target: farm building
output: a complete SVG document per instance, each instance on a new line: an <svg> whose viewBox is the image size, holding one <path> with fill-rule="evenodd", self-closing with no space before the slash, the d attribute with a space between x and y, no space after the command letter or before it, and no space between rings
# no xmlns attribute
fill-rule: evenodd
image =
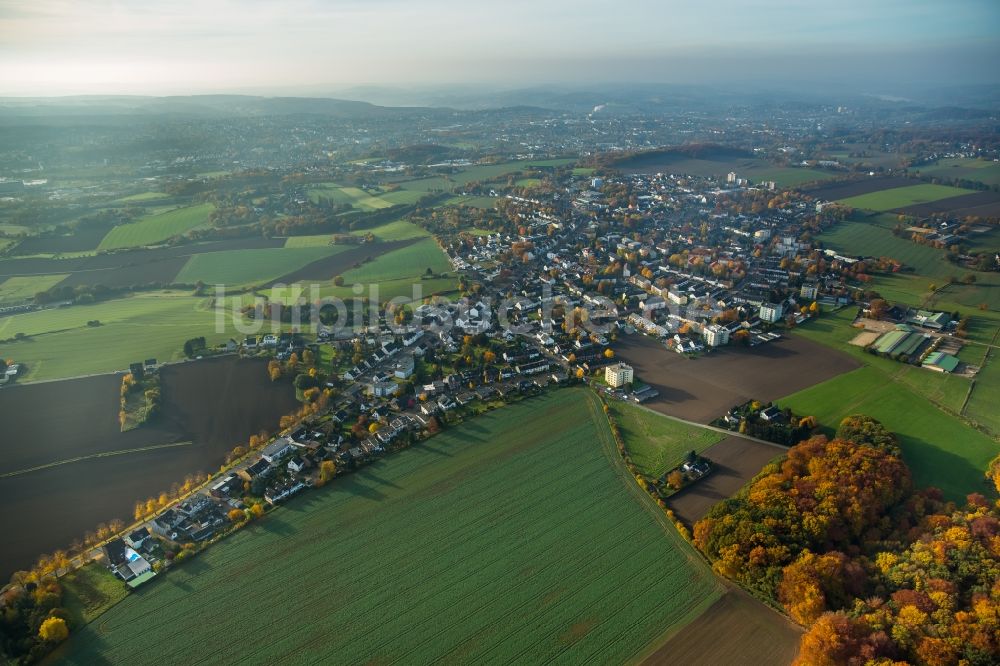
<svg viewBox="0 0 1000 666"><path fill-rule="evenodd" d="M942 312L935 312L919 310L908 318L906 322L915 325L936 330L940 330L946 327L950 320L950 316L946 313Z"/></svg>
<svg viewBox="0 0 1000 666"><path fill-rule="evenodd" d="M940 372L946 372L950 373L955 371L959 364L959 359L953 355L938 351L934 351L927 356L922 363L922 367Z"/></svg>
<svg viewBox="0 0 1000 666"><path fill-rule="evenodd" d="M880 336L872 345L875 351L879 354L893 357L912 356L918 352L922 346L930 340L929 335L916 331L907 325L898 325L895 329Z"/></svg>

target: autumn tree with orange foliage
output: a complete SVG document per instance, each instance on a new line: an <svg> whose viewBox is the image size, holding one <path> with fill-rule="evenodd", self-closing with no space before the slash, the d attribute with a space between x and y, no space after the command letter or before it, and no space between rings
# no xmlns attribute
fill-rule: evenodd
<svg viewBox="0 0 1000 666"><path fill-rule="evenodd" d="M718 573L735 580L760 597L774 601L784 567L790 564L804 551L848 550L871 532L879 533L881 519L908 496L911 484L909 471L899 457L890 452L837 439L829 440L820 434L790 449L786 460L779 466L771 465L752 482L746 492L717 504L694 528L694 542L711 560Z"/></svg>
<svg viewBox="0 0 1000 666"><path fill-rule="evenodd" d="M694 543L712 559L714 568L765 600L780 603L792 618L809 629L802 638L796 666L948 666L954 664L984 666L1000 663L1000 503L973 494L962 508L942 500L939 490L911 491L909 471L900 459L896 437L876 421L860 414L845 418L832 442L817 436L792 448L783 464L769 466L740 495L717 505L694 529ZM987 475L995 479L996 463Z"/></svg>

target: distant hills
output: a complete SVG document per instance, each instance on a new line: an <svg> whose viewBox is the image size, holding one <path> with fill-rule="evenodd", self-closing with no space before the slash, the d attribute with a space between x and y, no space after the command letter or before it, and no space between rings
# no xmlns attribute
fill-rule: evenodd
<svg viewBox="0 0 1000 666"><path fill-rule="evenodd" d="M406 114L414 109L382 107L368 102L316 97L273 97L238 95L155 96L81 96L42 98L0 98L0 116L139 116L172 115L213 117L315 114L345 118L355 117L396 116Z"/></svg>
<svg viewBox="0 0 1000 666"><path fill-rule="evenodd" d="M175 96L124 96L0 97L0 118L39 117L136 116L244 117L286 115L322 115L339 118L405 117L409 114L502 110L508 113L560 112L606 116L655 114L752 106L761 108L816 104L926 108L929 116L982 118L1000 108L1000 85L967 86L930 90L904 97L862 92L816 91L804 88L763 89L738 83L724 88L689 85L610 83L583 87L561 86L540 86L500 90L466 86L411 88L376 86L347 87L329 95L317 92L307 96L269 96L230 94Z"/></svg>

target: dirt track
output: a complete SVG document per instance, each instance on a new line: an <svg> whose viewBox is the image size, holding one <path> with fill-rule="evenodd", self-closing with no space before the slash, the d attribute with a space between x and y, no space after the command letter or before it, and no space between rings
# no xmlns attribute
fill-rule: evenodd
<svg viewBox="0 0 1000 666"><path fill-rule="evenodd" d="M668 350L651 338L638 334L621 337L615 347L616 356L634 367L636 377L658 389L660 396L644 404L652 410L706 424L721 416L733 406L751 399L772 401L859 367L859 363L850 356L800 337L787 337L749 349L738 347L727 347L695 359L690 359Z"/></svg>

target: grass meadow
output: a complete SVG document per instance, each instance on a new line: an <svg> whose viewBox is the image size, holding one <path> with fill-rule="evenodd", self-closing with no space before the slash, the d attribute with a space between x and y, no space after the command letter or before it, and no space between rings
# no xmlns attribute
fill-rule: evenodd
<svg viewBox="0 0 1000 666"><path fill-rule="evenodd" d="M352 231L350 235L363 236L371 233L378 239L382 241L390 241L405 240L413 238L424 238L432 236L429 232L417 225L404 219L401 219L383 224L378 226Z"/></svg>
<svg viewBox="0 0 1000 666"><path fill-rule="evenodd" d="M939 160L936 164L915 167L910 170L925 176L974 180L989 185L1000 185L1000 162L974 158L952 158Z"/></svg>
<svg viewBox="0 0 1000 666"><path fill-rule="evenodd" d="M926 203L948 198L972 193L971 190L941 185L929 184L922 184L910 186L893 188L842 199L839 203L855 208L873 210L882 212L917 204Z"/></svg>
<svg viewBox="0 0 1000 666"><path fill-rule="evenodd" d="M339 253L351 247L347 245L306 246L293 248L246 249L197 254L190 257L176 278L176 282L189 283L201 281L207 284L222 284L232 286L264 283L290 273L316 260Z"/></svg>
<svg viewBox="0 0 1000 666"><path fill-rule="evenodd" d="M106 302L40 311L0 319L0 340L13 338L17 333L25 333L25 339L0 343L0 355L26 364L26 372L21 379L25 381L51 379L123 370L132 362L154 357L163 362L183 358L182 346L185 340L204 335L211 344L223 341L237 332L215 333L215 312L209 307L211 299L194 297L183 292L151 292ZM87 321L100 321L99 326L88 326Z"/></svg>
<svg viewBox="0 0 1000 666"><path fill-rule="evenodd" d="M652 477L659 477L682 462L686 453L693 450L699 453L725 438L724 434L679 422L632 404L612 400L610 408L619 426L621 433L633 462L645 474Z"/></svg>
<svg viewBox="0 0 1000 666"><path fill-rule="evenodd" d="M590 392L569 389L492 412L298 499L137 591L76 634L54 655L66 664L133 663L138 653L171 663L195 662L210 653L214 663L324 662L363 663L500 662L623 663L645 651L662 637L695 620L720 597L724 589L690 546L682 540L621 465L599 404ZM220 634L239 641L238 651L217 649Z"/></svg>
<svg viewBox="0 0 1000 666"><path fill-rule="evenodd" d="M48 290L66 278L68 274L54 275L14 276L0 282L0 303L14 303L33 298L36 293Z"/></svg>
<svg viewBox="0 0 1000 666"><path fill-rule="evenodd" d="M107 250L152 245L184 233L207 222L210 214L214 208L212 204L204 203L157 214L128 224L115 227L108 232L98 249Z"/></svg>
<svg viewBox="0 0 1000 666"><path fill-rule="evenodd" d="M428 238L408 246L377 257L373 260L343 273L344 282L348 285L355 283L372 283L423 276L429 267L434 274L450 271L452 266L433 238Z"/></svg>
<svg viewBox="0 0 1000 666"><path fill-rule="evenodd" d="M170 195L162 192L148 191L127 196L116 200L116 203L145 202L165 198L166 198Z"/></svg>
<svg viewBox="0 0 1000 666"><path fill-rule="evenodd" d="M107 610L126 597L126 589L123 582L95 561L61 578L60 582L64 589L66 608L70 616L71 625L74 630L94 620Z"/></svg>

